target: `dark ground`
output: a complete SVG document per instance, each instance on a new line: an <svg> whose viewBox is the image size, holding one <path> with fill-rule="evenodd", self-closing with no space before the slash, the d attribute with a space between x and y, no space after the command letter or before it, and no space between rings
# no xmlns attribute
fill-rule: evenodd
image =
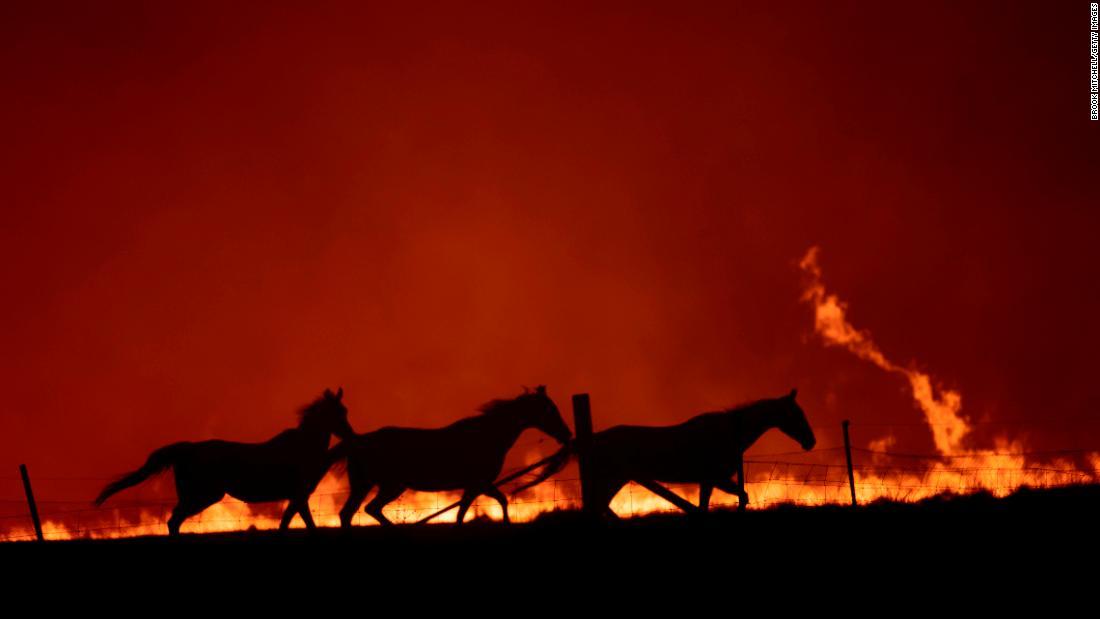
<svg viewBox="0 0 1100 619"><path fill-rule="evenodd" d="M346 533L335 530L220 534L16 544L0 546L0 559L6 567L37 566L55 577L59 569L83 579L150 579L162 585L201 578L261 593L268 576L293 581L291 590L269 591L268 595L319 595L324 598L344 589L432 594L442 587L486 601L504 590L515 596L544 586L616 600L627 589L634 595L659 590L664 595L709 591L726 605L739 606L738 591L780 596L776 603L796 603L807 586L819 591L814 595L864 597L900 588L920 598L984 592L999 597L1046 591L1054 586L1065 592L1091 591L1099 583L1096 566L1100 560L1100 485L1022 491L1001 500L985 495L937 498L914 504L881 503L858 507L786 507L742 513L716 512L702 516L657 515L618 522L590 522L575 512L551 513L532 523L507 526L490 522L469 522L459 530L452 525L365 527Z"/></svg>

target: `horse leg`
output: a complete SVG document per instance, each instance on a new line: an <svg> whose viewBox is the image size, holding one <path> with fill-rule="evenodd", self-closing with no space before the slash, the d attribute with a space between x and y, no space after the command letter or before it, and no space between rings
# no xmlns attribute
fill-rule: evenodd
<svg viewBox="0 0 1100 619"><path fill-rule="evenodd" d="M491 485L485 490L484 494L496 500L500 505L502 509L502 520L505 524L510 523L508 511L508 503L507 498L501 490L494 485Z"/></svg>
<svg viewBox="0 0 1100 619"><path fill-rule="evenodd" d="M289 501L282 518L279 528L280 531L286 531L296 514L301 515L303 521L307 529L312 530L316 529L308 504L308 499L295 498Z"/></svg>
<svg viewBox="0 0 1100 619"><path fill-rule="evenodd" d="M211 505L221 500L224 496L224 491L213 482L197 474L188 467L178 466L174 472L174 479L178 500L167 523L169 534L173 536L179 536L182 524L186 519L199 513Z"/></svg>
<svg viewBox="0 0 1100 619"><path fill-rule="evenodd" d="M480 493L476 491L466 490L461 497L456 522L457 525L461 525L469 508L473 502Z"/></svg>
<svg viewBox="0 0 1100 619"><path fill-rule="evenodd" d="M363 484L359 484L352 482L350 493L344 505L340 511L341 528L347 529L351 527L353 518L365 498L374 485L370 483Z"/></svg>
<svg viewBox="0 0 1100 619"><path fill-rule="evenodd" d="M730 480L724 480L714 485L724 492L737 495L739 500L738 507L738 511L744 511L747 507L749 502L749 498L743 481L741 479L737 484Z"/></svg>
<svg viewBox="0 0 1100 619"><path fill-rule="evenodd" d="M404 492L405 488L398 485L387 485L383 484L379 488L377 495L369 502L364 511L376 519L380 524L389 525L393 524L383 513L384 506L396 499Z"/></svg>
<svg viewBox="0 0 1100 619"><path fill-rule="evenodd" d="M188 518L201 512L210 506L220 501L224 494L219 492L212 491L202 494L181 494L178 503L173 509L172 513L167 523L170 535L179 536L182 523Z"/></svg>
<svg viewBox="0 0 1100 619"><path fill-rule="evenodd" d="M618 480L601 480L602 484L592 489L591 493L594 505L593 509L598 510L603 516L617 520L621 518L611 508L610 504L613 499L627 482Z"/></svg>
<svg viewBox="0 0 1100 619"><path fill-rule="evenodd" d="M296 500L292 499L288 502L279 525L279 530L283 531L287 530L298 508Z"/></svg>
<svg viewBox="0 0 1100 619"><path fill-rule="evenodd" d="M700 482L699 501L699 508L703 513L708 511L712 492L714 488L714 484L707 482Z"/></svg>
<svg viewBox="0 0 1100 619"><path fill-rule="evenodd" d="M350 529L355 514L374 485L367 475L363 467L353 460L349 460L347 467L347 474L349 486L349 494L340 512L341 528Z"/></svg>
<svg viewBox="0 0 1100 619"><path fill-rule="evenodd" d="M312 532L316 530L316 526L308 503L308 499L303 499L300 503L298 512L302 519L308 531Z"/></svg>

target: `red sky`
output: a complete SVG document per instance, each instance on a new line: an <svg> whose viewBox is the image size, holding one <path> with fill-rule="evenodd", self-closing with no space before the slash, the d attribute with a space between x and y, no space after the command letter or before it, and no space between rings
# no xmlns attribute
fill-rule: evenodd
<svg viewBox="0 0 1100 619"><path fill-rule="evenodd" d="M624 422L663 423L796 387L823 445L835 445L838 422L921 424L904 382L816 339L796 260L817 244L827 286L851 304L849 317L898 363L913 363L963 396L964 415L1015 424L978 430L977 441L1006 430L1038 449L1098 447L1096 249L1100 123L1088 121L1088 2L782 3L769 6L561 2L371 8L355 5L253 10L188 2L32 9L5 5L0 11L0 64L4 77L0 302L0 468L27 462L38 474L108 476L136 466L156 446L182 439L262 440L293 423L293 410L326 388L342 385L357 430L392 424L435 426L468 414L482 401L544 382L567 415L569 393L589 391L598 428ZM898 449L930 450L930 433L917 425L898 427ZM857 430L859 444L881 435L872 425Z"/></svg>

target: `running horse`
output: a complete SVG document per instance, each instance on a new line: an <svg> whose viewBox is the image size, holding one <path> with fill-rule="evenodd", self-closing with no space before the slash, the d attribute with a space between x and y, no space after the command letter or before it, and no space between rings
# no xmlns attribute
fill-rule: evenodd
<svg viewBox="0 0 1100 619"><path fill-rule="evenodd" d="M591 496L601 512L616 518L609 503L625 484L633 480L645 486L658 482L700 484L698 510L706 512L714 488L739 496L739 510L745 509L749 500L742 477L744 452L768 430L776 428L799 443L804 450L811 450L816 442L813 431L796 400L797 389L775 399L765 399L722 411L700 414L678 425L655 427L621 425L593 434L589 461L594 481Z"/></svg>
<svg viewBox="0 0 1100 619"><path fill-rule="evenodd" d="M243 443L218 440L175 443L153 451L143 466L107 485L95 500L97 507L115 493L140 483L151 476L169 469L173 469L178 500L167 523L170 535L178 535L183 521L219 501L227 494L248 503L289 500L279 530L287 529L295 514L299 514L309 530L313 530L315 525L309 510L308 499L328 468L327 456L331 434L344 439L355 435L347 419L347 410L342 402L343 388L334 393L326 389L321 396L301 410L298 427L283 431L265 443Z"/></svg>
<svg viewBox="0 0 1100 619"><path fill-rule="evenodd" d="M566 446L573 436L543 385L514 398L493 400L479 407L480 415L464 418L442 428L428 429L384 427L341 442L330 450L330 461L334 464L345 459L351 494L340 512L341 526L350 527L354 515L371 489L377 485L379 491L363 510L383 525L392 524L382 509L408 489L430 491L462 490L456 523L461 524L472 502L483 493L501 504L505 523L509 520L507 498L494 484L503 466L505 456L523 431L532 428L540 430ZM545 479L564 466L568 458L562 458L539 477Z"/></svg>

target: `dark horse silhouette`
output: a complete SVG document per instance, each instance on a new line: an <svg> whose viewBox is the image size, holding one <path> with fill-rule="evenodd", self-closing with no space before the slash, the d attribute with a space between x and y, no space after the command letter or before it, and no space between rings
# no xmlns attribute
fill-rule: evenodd
<svg viewBox="0 0 1100 619"><path fill-rule="evenodd" d="M644 482L699 483L699 509L706 512L713 488L739 496L739 510L748 505L748 496L741 478L744 451L769 429L777 428L796 441L806 450L813 449L816 439L803 411L795 401L797 390L792 390L789 394L778 398L761 400L723 411L700 414L678 425L661 427L617 426L593 434L590 460L594 483L592 498L606 515L615 516L609 505L614 496L629 481ZM736 483L732 479L735 473L739 476Z"/></svg>
<svg viewBox="0 0 1100 619"><path fill-rule="evenodd" d="M322 396L302 409L298 428L285 430L265 443L244 443L215 440L175 443L154 451L141 468L107 485L94 502L98 506L119 491L138 484L153 475L173 468L178 501L168 522L169 534L178 535L182 522L224 498L225 493L248 503L289 500L279 529L286 529L297 512L310 530L316 528L308 507L308 498L328 469L327 455L331 433L344 439L355 435L347 419L347 410L342 402L343 388L334 393L326 389Z"/></svg>
<svg viewBox="0 0 1100 619"><path fill-rule="evenodd" d="M571 439L571 433L543 385L512 399L492 400L479 408L481 415L462 419L443 428L425 429L385 427L342 442L329 451L332 464L345 458L351 492L340 513L342 527L350 527L354 514L374 485L380 486L377 494L363 510L383 524L392 524L383 513L384 506L396 499L407 489L426 491L463 490L457 520L461 524L471 503L482 494L497 500L502 507L504 520L508 522L507 497L493 484L502 468L506 454L523 431L529 428L538 428L564 445Z"/></svg>

